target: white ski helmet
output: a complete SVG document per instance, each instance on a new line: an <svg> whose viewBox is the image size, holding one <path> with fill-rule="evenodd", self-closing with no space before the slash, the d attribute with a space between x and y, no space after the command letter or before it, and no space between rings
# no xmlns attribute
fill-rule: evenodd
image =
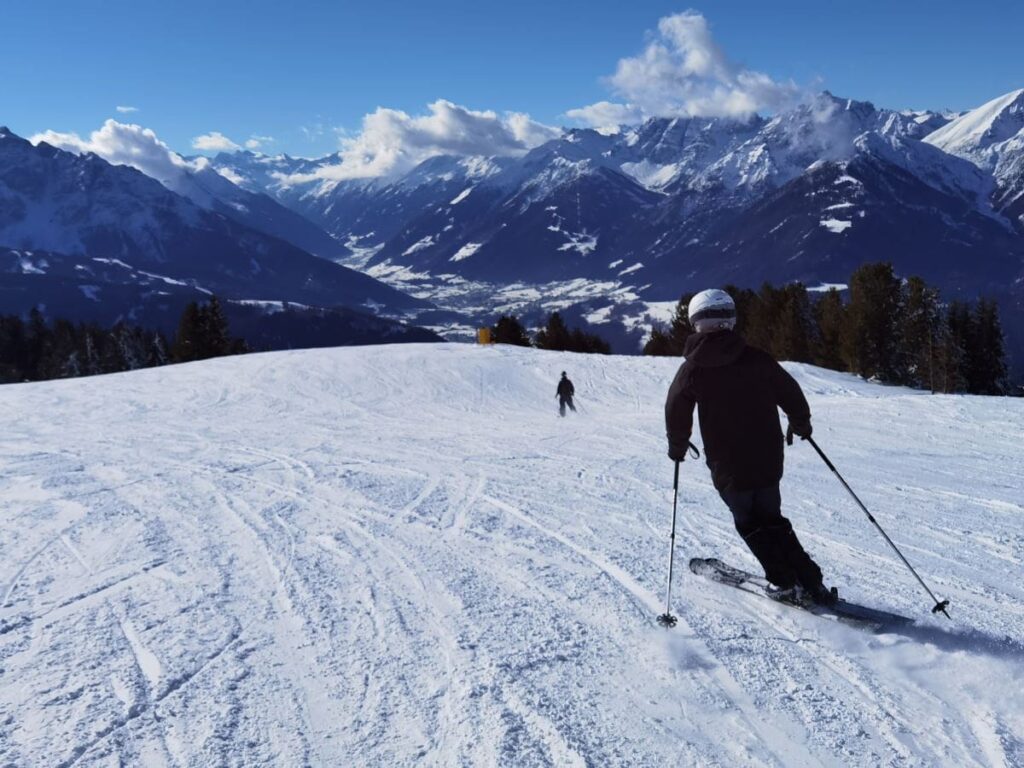
<svg viewBox="0 0 1024 768"><path fill-rule="evenodd" d="M707 332L715 330L734 329L736 321L736 313L735 304L732 298L727 292L717 289L709 289L696 294L691 300L688 306L688 315L690 323L697 332Z"/></svg>

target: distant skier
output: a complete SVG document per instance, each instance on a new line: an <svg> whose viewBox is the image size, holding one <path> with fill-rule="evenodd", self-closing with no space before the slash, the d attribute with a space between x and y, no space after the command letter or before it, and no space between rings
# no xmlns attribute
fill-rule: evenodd
<svg viewBox="0 0 1024 768"><path fill-rule="evenodd" d="M812 435L809 406L798 384L769 354L750 346L735 332L736 313L733 299L724 291L713 289L698 293L689 304L689 319L696 332L685 342L685 359L670 388L665 408L670 459L684 461L692 429L693 409L697 406L706 459L715 487L733 515L737 531L764 568L766 578L782 592L796 593L801 588L814 602L834 604L836 596L823 585L821 570L802 547L789 520L782 515L779 484L783 474L783 438L778 412L780 406L789 418L786 440L791 445L793 434L805 439Z"/></svg>
<svg viewBox="0 0 1024 768"><path fill-rule="evenodd" d="M559 408L560 416L564 417L566 412L566 406L575 413L576 411L573 401L575 391L573 384L567 375L563 370L556 392L556 396L559 400Z"/></svg>

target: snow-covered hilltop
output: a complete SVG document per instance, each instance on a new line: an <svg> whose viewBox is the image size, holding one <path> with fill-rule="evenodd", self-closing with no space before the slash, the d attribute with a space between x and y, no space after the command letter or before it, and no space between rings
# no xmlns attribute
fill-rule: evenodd
<svg viewBox="0 0 1024 768"><path fill-rule="evenodd" d="M919 618L907 633L871 635L716 585L678 569L674 606L681 623L670 634L653 623L662 606L671 503L671 464L665 456L662 403L677 361L447 345L416 345L249 355L107 377L0 387L0 412L17 414L0 445L0 676L0 763L16 765L677 765L1012 766L1024 761L1024 616L1020 589L1024 402L1014 399L925 395L804 366L789 366L809 396L818 441L935 590L952 601L952 623L929 616L927 599L809 448L788 448L783 504L810 549L845 597ZM701 463L682 466L677 561L712 553L740 565L753 565ZM554 387L561 369L575 381L581 413L563 420L556 416Z"/></svg>

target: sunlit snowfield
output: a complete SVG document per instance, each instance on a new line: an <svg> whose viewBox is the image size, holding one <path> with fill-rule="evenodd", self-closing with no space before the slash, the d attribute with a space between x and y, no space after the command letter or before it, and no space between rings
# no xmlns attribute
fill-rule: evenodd
<svg viewBox="0 0 1024 768"><path fill-rule="evenodd" d="M929 616L927 598L807 444L788 449L783 503L806 544L845 598L921 618L904 634L870 634L708 582L686 571L686 558L708 554L754 568L700 462L682 465L675 607L680 625L668 632L652 621L663 608L673 465L664 455L662 403L678 361L442 345L377 347L255 355L90 379L0 387L0 763L7 765L515 765L1018 766L1024 764L1024 400L926 395L790 364L810 399L818 442L937 593L950 599L953 622ZM562 369L575 381L581 412L559 420L554 392Z"/></svg>

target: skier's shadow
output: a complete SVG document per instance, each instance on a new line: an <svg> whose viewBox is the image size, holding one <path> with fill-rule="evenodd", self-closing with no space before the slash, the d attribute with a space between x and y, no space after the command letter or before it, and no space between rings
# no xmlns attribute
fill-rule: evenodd
<svg viewBox="0 0 1024 768"><path fill-rule="evenodd" d="M941 650L952 652L960 651L984 654L996 658L1018 661L1024 663L1024 642L1008 636L1002 638L978 630L970 629L962 630L958 629L948 630L940 626L912 624L893 628L887 631L906 637L911 640L930 644Z"/></svg>

